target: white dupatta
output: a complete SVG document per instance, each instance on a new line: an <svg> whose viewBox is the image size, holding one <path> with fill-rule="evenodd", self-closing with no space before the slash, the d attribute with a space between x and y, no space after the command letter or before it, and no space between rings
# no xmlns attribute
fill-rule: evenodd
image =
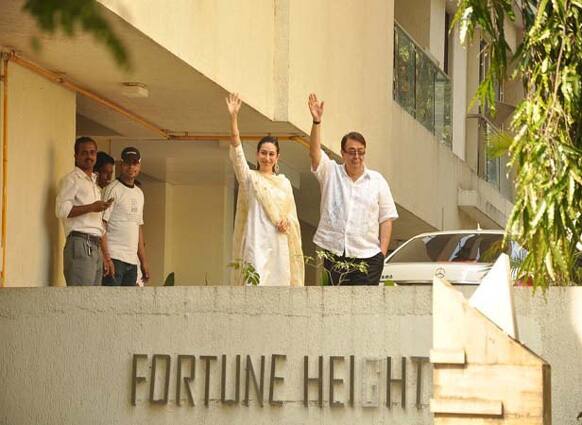
<svg viewBox="0 0 582 425"><path fill-rule="evenodd" d="M249 176L248 181L252 185L258 201L265 212L269 220L274 226L284 218L288 219L289 225L286 235L288 244L290 277L290 286L304 286L304 262L301 244L301 233L291 184L284 175L272 175L262 174L257 171L249 170L245 160L244 166L246 167L245 173ZM246 227L248 215L249 195L247 185L241 182L239 177L239 188L233 237L233 261L242 261L244 254ZM244 285L244 280L240 268L232 273L231 284L236 285ZM231 148L231 159L236 169L237 161L235 149L243 149L240 145L236 148ZM284 196L273 196L274 190L284 194Z"/></svg>

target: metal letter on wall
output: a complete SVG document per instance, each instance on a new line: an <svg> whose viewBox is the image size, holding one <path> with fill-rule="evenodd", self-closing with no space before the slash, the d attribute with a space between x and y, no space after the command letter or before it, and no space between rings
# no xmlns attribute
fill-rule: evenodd
<svg viewBox="0 0 582 425"><path fill-rule="evenodd" d="M241 356L236 354L236 365L235 388L235 399L226 399L226 370L227 356L223 354L221 364L221 402L229 405L238 404L240 399L240 366Z"/></svg>
<svg viewBox="0 0 582 425"><path fill-rule="evenodd" d="M362 376L361 399L363 407L379 407L379 396L380 376L381 372L380 361L378 358L364 358L362 364Z"/></svg>
<svg viewBox="0 0 582 425"><path fill-rule="evenodd" d="M149 357L145 354L134 354L132 362L132 371L131 394L131 402L133 406L136 406L136 388L138 383L146 382L146 377L142 376L137 376L137 361L140 359L147 359Z"/></svg>
<svg viewBox="0 0 582 425"><path fill-rule="evenodd" d="M349 397L349 404L352 408L354 406L355 380L355 356L351 354L350 359L350 376Z"/></svg>
<svg viewBox="0 0 582 425"><path fill-rule="evenodd" d="M316 383L318 386L318 404L320 408L323 407L323 356L318 356L318 376L314 378L309 377L309 357L304 355L304 405L307 407L309 403L309 383Z"/></svg>
<svg viewBox="0 0 582 425"><path fill-rule="evenodd" d="M402 362L401 377L400 379L392 378L392 366L391 357L387 357L386 389L386 405L388 408L392 408L391 385L394 383L399 383L401 387L401 405L404 410L406 407L406 357L403 356L401 362Z"/></svg>
<svg viewBox="0 0 582 425"><path fill-rule="evenodd" d="M183 379L184 384L186 389L186 393L189 401L190 407L195 405L191 384L195 379L195 356L191 355L178 355L177 364L177 370L176 393L176 404L181 407L181 384ZM182 365L185 360L190 360L190 371L189 376L182 377Z"/></svg>
<svg viewBox="0 0 582 425"><path fill-rule="evenodd" d="M200 358L205 364L205 380L204 387L205 385L204 394L204 405L207 406L209 405L210 378L210 362L213 361L217 360L217 356L200 356Z"/></svg>
<svg viewBox="0 0 582 425"><path fill-rule="evenodd" d="M155 354L153 355L151 372L149 401L153 404L167 404L169 396L169 385L170 375L171 359L170 355L164 354ZM163 397L160 399L155 399L154 396L158 359L165 361L166 365L165 375L164 380L164 384Z"/></svg>
<svg viewBox="0 0 582 425"><path fill-rule="evenodd" d="M265 355L261 356L260 373L260 380L258 384L252 363L250 355L246 355L245 380L245 396L243 402L244 405L249 406L249 385L250 387L249 377L252 377L252 379L257 396L257 400L260 406L263 407L264 391L264 384L265 362Z"/></svg>
<svg viewBox="0 0 582 425"><path fill-rule="evenodd" d="M275 406L282 406L283 402L278 400L275 400L274 395L274 387L277 382L283 383L285 378L276 376L276 363L277 359L285 360L287 355L277 354L272 354L271 359L271 369L269 391L269 401L270 405Z"/></svg>
<svg viewBox="0 0 582 425"><path fill-rule="evenodd" d="M416 402L415 404L417 409L421 409L422 381L422 363L429 363L429 357L410 356L410 358L413 363L416 363L417 369L416 392Z"/></svg>
<svg viewBox="0 0 582 425"><path fill-rule="evenodd" d="M335 362L338 361L344 362L344 356L330 356L330 368L329 391L329 402L331 407L343 407L344 403L335 400L335 396L334 389L335 384L343 384L344 380L335 378Z"/></svg>

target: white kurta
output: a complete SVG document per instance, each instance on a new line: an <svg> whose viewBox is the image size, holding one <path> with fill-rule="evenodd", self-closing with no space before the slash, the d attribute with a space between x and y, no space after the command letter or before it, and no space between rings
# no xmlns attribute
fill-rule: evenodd
<svg viewBox="0 0 582 425"><path fill-rule="evenodd" d="M243 240L243 260L253 266L259 275L261 286L289 286L291 277L289 259L289 248L287 235L278 231L267 215L264 209L258 200L254 186L251 181L251 171L245 158L242 145L230 149L233 166L239 185L244 186L248 202L248 212ZM289 196L289 192L280 190L270 185L271 196L278 200ZM285 179L290 186L288 180L283 176L277 176L277 178Z"/></svg>

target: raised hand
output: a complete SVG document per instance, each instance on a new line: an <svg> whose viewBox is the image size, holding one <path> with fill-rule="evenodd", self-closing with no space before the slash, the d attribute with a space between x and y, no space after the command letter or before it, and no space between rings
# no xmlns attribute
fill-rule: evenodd
<svg viewBox="0 0 582 425"><path fill-rule="evenodd" d="M322 101L318 101L317 97L314 93L310 93L308 101L308 104L313 120L317 122L321 121L322 116L324 111L324 102Z"/></svg>
<svg viewBox="0 0 582 425"><path fill-rule="evenodd" d="M230 115L234 117L238 115L239 109L240 111L242 101L239 97L238 93L231 93L225 98L228 109Z"/></svg>

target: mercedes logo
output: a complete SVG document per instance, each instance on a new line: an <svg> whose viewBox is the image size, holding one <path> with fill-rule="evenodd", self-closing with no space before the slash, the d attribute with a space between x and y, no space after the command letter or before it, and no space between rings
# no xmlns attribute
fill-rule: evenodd
<svg viewBox="0 0 582 425"><path fill-rule="evenodd" d="M435 277L440 278L442 278L441 279L445 277L445 269L441 267L439 267L435 269L435 274L434 272Z"/></svg>

